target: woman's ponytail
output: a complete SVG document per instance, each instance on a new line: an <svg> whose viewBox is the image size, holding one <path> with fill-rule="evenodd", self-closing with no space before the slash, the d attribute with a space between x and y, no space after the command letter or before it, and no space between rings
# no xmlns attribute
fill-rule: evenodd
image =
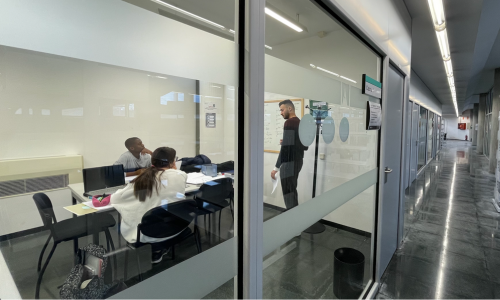
<svg viewBox="0 0 500 300"><path fill-rule="evenodd" d="M174 149L167 147L160 147L154 151L151 159L152 161L152 166L148 168L131 182L134 184L134 196L139 199L140 202L144 202L147 197L151 197L155 188L157 193L159 188L162 183L158 175L159 172L163 173L166 170L162 169L166 167L171 167L175 162L176 152Z"/></svg>

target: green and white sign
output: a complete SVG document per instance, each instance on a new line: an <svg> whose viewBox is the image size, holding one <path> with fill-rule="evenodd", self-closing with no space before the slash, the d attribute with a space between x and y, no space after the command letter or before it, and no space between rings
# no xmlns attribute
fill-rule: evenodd
<svg viewBox="0 0 500 300"><path fill-rule="evenodd" d="M362 78L362 94L366 94L376 98L381 99L382 84L379 82L370 77L363 73Z"/></svg>

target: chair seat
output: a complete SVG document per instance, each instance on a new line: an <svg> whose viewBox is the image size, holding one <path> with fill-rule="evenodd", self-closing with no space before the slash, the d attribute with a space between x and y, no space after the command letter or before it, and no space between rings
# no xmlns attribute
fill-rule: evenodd
<svg viewBox="0 0 500 300"><path fill-rule="evenodd" d="M54 228L54 232L57 232L57 236L54 237L55 242L62 242L85 236L103 231L109 227L113 227L116 223L114 218L109 214L105 213L101 213L94 216L83 216L60 221L52 225Z"/></svg>
<svg viewBox="0 0 500 300"><path fill-rule="evenodd" d="M162 245L166 248L171 246L177 244L192 235L192 230L188 227L183 230L183 231L173 238L164 241L158 242L157 243ZM148 243L136 242L128 245L135 247L133 248L138 248L144 245L153 243L155 242Z"/></svg>

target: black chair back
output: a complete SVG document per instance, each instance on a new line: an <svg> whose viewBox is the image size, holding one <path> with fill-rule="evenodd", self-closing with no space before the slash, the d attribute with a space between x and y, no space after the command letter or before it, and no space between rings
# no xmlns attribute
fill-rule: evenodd
<svg viewBox="0 0 500 300"><path fill-rule="evenodd" d="M32 196L37 207L39 213L41 217L45 228L47 229L51 229L53 223L57 223L57 222L51 201L49 197L46 194L42 193L37 193Z"/></svg>
<svg viewBox="0 0 500 300"><path fill-rule="evenodd" d="M137 241L140 241L140 232L149 237L158 238L164 238L178 234L189 226L195 217L196 203L192 200L184 200L153 208L145 213L138 227L137 237Z"/></svg>
<svg viewBox="0 0 500 300"><path fill-rule="evenodd" d="M196 200L206 201L213 204L222 203L226 202L226 199L231 198L233 193L233 182L231 178L223 178L215 180L210 184L204 184L200 187L199 191L196 195Z"/></svg>

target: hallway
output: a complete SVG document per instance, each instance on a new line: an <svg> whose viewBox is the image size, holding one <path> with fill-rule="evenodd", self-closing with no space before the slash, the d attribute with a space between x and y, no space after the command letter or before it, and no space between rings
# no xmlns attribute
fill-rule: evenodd
<svg viewBox="0 0 500 300"><path fill-rule="evenodd" d="M436 160L431 162L406 191L405 208L405 235L403 243L394 255L381 281L381 285L377 299L420 298L500 298L500 214L495 211L492 201L495 184L495 176L486 172L489 161L482 155L478 156L470 142L460 141L446 141Z"/></svg>

